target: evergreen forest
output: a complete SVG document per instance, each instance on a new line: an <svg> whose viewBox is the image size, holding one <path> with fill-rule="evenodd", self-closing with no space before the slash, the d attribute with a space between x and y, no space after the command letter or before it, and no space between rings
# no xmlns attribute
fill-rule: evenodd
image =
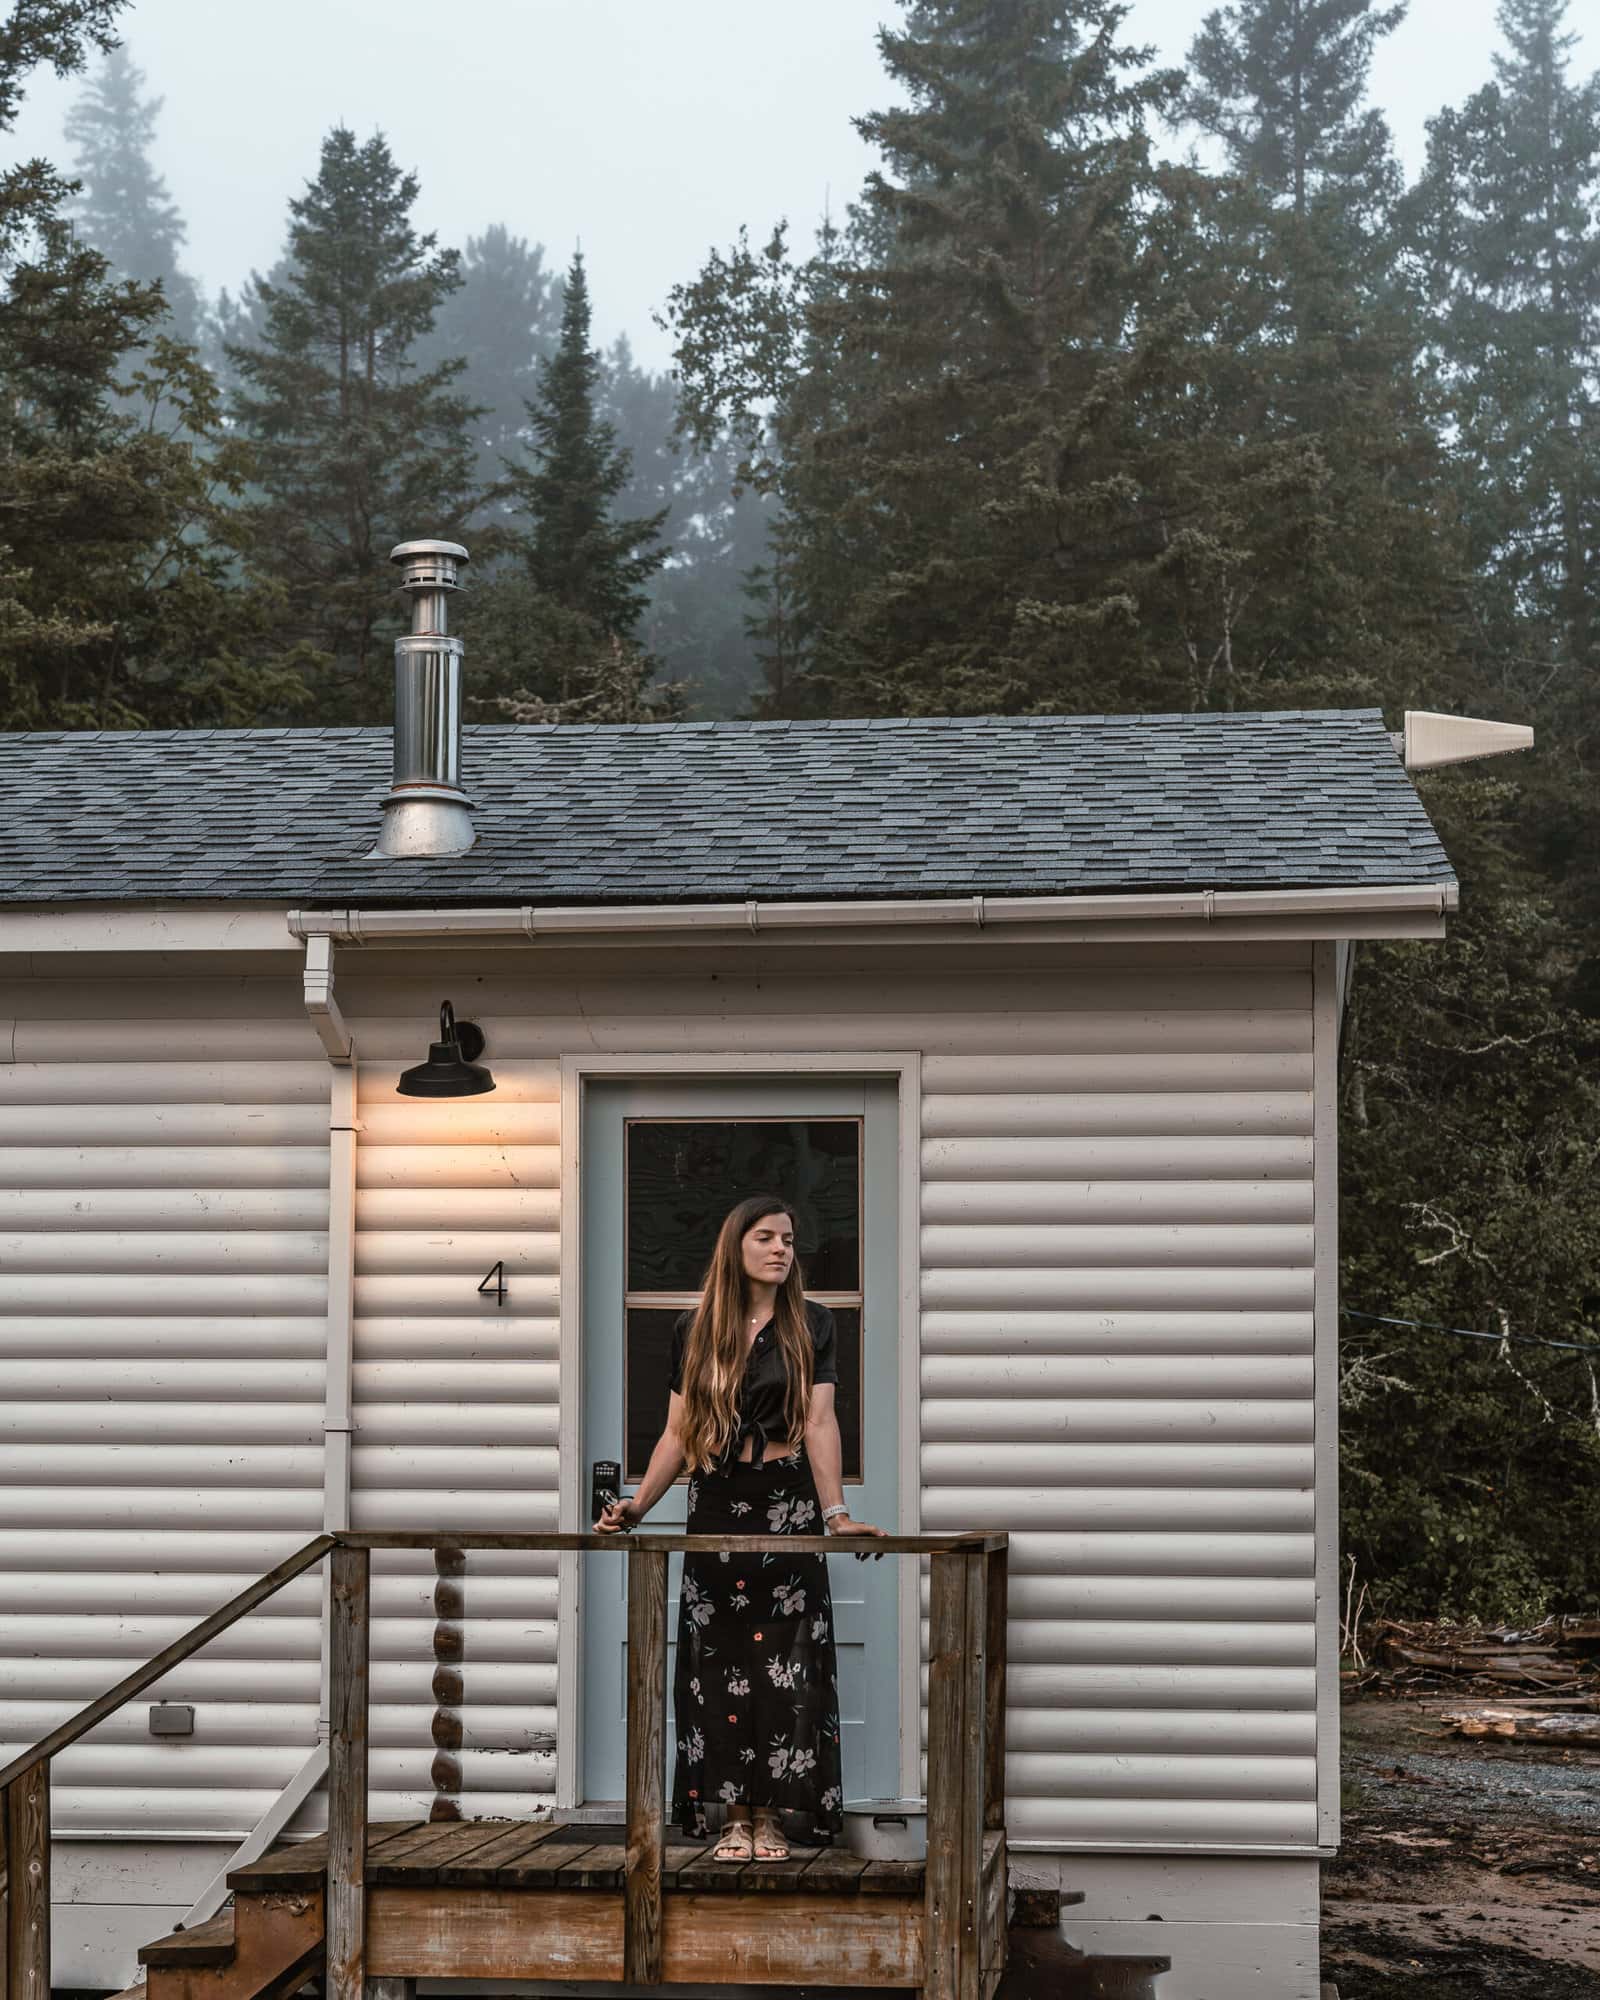
<svg viewBox="0 0 1600 2000"><path fill-rule="evenodd" d="M1345 1557L1379 1611L1520 1621L1600 1604L1600 822L1588 731L1600 728L1600 76L1580 73L1567 0L1504 0L1482 86L1432 118L1421 169L1403 172L1369 70L1404 8L1365 0L1235 0L1201 11L1181 68L1135 44L1118 0L884 0L881 103L858 111L877 164L850 202L822 219L751 215L660 302L674 366L658 375L592 334L606 245L546 247L486 213L446 244L417 226L418 181L381 134L332 125L285 205L280 259L213 297L186 271L184 217L151 160L161 105L134 59L138 19L126 0L19 0L0 27L0 130L10 131L36 71L78 79L64 156L0 171L0 728L40 730L384 723L397 618L387 551L417 534L465 540L475 560L463 611L473 719L560 722L1327 708L1445 710L1534 724L1535 752L1419 778L1463 886L1447 944L1361 946L1346 1015L1342 1076L1341 1482Z"/></svg>

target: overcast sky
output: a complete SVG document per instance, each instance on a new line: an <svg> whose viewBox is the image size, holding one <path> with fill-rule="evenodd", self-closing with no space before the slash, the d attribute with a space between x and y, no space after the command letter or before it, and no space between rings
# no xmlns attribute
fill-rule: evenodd
<svg viewBox="0 0 1600 2000"><path fill-rule="evenodd" d="M788 214L804 240L828 199L838 208L857 188L869 159L848 121L886 98L874 37L878 21L899 16L889 0L558 0L475 0L452 8L410 0L135 0L121 30L152 91L165 97L155 157L189 223L189 268L209 293L269 267L283 242L286 201L315 171L321 134L341 119L362 136L381 126L401 164L420 175L419 221L453 244L497 221L546 246L560 264L580 238L590 266L599 336L628 331L640 360L664 367L669 343L650 321L673 283L693 275L707 247ZM1409 168L1421 161L1425 120L1443 104L1459 102L1489 76L1496 0L1412 0L1408 18L1378 51L1373 84ZM14 150L69 164L60 121L82 82L37 74L14 135ZM1178 63L1210 0L1133 0L1131 31ZM1580 72L1600 65L1600 33L1592 30L1573 56ZM1569 10L1575 28L1587 14L1587 0Z"/></svg>

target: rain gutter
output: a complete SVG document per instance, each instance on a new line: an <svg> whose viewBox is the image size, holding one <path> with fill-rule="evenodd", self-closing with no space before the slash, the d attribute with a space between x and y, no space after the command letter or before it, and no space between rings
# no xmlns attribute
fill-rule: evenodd
<svg viewBox="0 0 1600 2000"><path fill-rule="evenodd" d="M325 937L341 943L374 943L389 939L468 937L547 937L628 933L730 931L759 934L793 930L850 930L910 927L993 928L1038 924L1163 921L1209 924L1263 918L1375 915L1439 918L1458 906L1457 886L1453 883L1325 889L1206 890L1133 894L1028 897L986 896L893 900L771 901L756 899L725 903L588 906L289 910L288 929L297 940Z"/></svg>

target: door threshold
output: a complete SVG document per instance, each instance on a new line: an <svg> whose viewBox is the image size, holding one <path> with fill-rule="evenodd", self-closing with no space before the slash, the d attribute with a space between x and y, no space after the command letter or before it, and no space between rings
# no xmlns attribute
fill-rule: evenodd
<svg viewBox="0 0 1600 2000"><path fill-rule="evenodd" d="M588 1824L611 1825L626 1822L627 1812L626 1801L620 1799L612 1802L587 1802L582 1805L561 1809L556 1816L562 1824Z"/></svg>

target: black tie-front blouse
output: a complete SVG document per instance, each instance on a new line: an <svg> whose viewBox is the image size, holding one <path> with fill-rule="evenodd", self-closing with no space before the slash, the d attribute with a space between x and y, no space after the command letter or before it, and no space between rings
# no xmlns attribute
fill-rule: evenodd
<svg viewBox="0 0 1600 2000"><path fill-rule="evenodd" d="M739 1394L736 1428L717 1470L739 1459L744 1437L753 1437L752 1462L762 1459L769 1436L780 1441L786 1436L784 1407L788 1376L771 1320L759 1330L748 1352ZM807 1299L805 1309L814 1347L814 1383L838 1383L834 1316L826 1306ZM674 1326L671 1353L670 1389L681 1392L684 1349L695 1312L691 1308L680 1314Z"/></svg>

